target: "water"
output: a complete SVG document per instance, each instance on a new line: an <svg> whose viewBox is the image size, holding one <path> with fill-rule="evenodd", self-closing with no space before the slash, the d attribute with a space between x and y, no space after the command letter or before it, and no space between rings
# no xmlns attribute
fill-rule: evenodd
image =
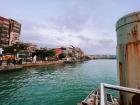
<svg viewBox="0 0 140 105"><path fill-rule="evenodd" d="M103 82L117 84L117 75L116 60L92 60L94 61L90 61L83 63L79 64L75 64L59 65L37 68L32 68L25 70L18 71L1 74L0 75L0 105L75 105L86 97L92 89L96 89L102 81Z"/></svg>

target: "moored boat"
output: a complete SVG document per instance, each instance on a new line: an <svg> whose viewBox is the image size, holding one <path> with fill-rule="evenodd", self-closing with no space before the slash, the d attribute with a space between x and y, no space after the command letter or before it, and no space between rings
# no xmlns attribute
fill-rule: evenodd
<svg viewBox="0 0 140 105"><path fill-rule="evenodd" d="M63 62L66 63L76 63L78 61L76 59L72 58L68 58Z"/></svg>
<svg viewBox="0 0 140 105"><path fill-rule="evenodd" d="M78 61L72 60L68 61L64 61L64 63L76 63Z"/></svg>

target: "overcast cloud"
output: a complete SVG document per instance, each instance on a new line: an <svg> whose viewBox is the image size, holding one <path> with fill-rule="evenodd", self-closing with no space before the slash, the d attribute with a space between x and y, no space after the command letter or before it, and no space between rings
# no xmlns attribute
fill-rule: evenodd
<svg viewBox="0 0 140 105"><path fill-rule="evenodd" d="M138 0L83 0L0 0L1 4L0 8L0 15L8 18L12 18L20 22L22 25L21 41L28 42L32 42L38 44L39 46L56 47L60 46L73 45L81 48L88 54L115 54L116 52L116 38L115 25L117 20L124 15L130 13L130 12L139 11L140 9L140 1Z"/></svg>

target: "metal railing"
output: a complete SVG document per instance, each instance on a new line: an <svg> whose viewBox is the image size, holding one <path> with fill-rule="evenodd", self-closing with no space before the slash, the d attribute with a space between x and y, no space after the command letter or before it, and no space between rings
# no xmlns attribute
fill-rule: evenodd
<svg viewBox="0 0 140 105"><path fill-rule="evenodd" d="M94 91L93 89L90 93L82 102L86 102L86 101L89 97Z"/></svg>
<svg viewBox="0 0 140 105"><path fill-rule="evenodd" d="M140 94L140 90L138 89L129 88L120 86L114 85L103 83L101 83L101 88L100 92L101 100L101 105L106 105L106 102L105 98L106 100L105 93L105 88L112 89L114 90L127 92L131 93Z"/></svg>

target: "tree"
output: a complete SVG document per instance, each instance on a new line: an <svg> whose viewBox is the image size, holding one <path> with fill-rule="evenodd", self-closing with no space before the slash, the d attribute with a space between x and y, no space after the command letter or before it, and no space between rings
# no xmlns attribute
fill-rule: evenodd
<svg viewBox="0 0 140 105"><path fill-rule="evenodd" d="M61 59L61 60L66 57L66 54L62 53L63 54L59 54L59 59Z"/></svg>
<svg viewBox="0 0 140 105"><path fill-rule="evenodd" d="M32 53L32 57L36 56L35 55L41 60L45 60L46 55L47 53L47 49L39 49L41 50L36 50L36 51Z"/></svg>
<svg viewBox="0 0 140 105"><path fill-rule="evenodd" d="M39 59L43 60L44 56L43 57L44 53L43 55L43 50L37 50L31 55L34 56L36 55Z"/></svg>
<svg viewBox="0 0 140 105"><path fill-rule="evenodd" d="M48 56L52 56L51 57L56 55L55 51L53 50L48 50L45 55L48 57Z"/></svg>
<svg viewBox="0 0 140 105"><path fill-rule="evenodd" d="M17 43L12 46L14 47L20 51L21 50L27 50L28 45L25 43Z"/></svg>
<svg viewBox="0 0 140 105"><path fill-rule="evenodd" d="M2 52L7 53L17 53L17 51L18 51L16 47L12 46L7 46L9 47L4 47L3 49L4 51Z"/></svg>

